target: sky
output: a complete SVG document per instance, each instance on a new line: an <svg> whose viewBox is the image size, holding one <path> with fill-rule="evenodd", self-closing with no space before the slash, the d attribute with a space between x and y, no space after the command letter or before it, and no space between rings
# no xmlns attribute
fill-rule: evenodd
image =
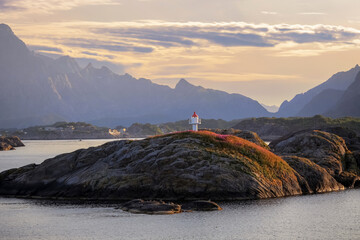
<svg viewBox="0 0 360 240"><path fill-rule="evenodd" d="M19 37L34 51L56 58L65 54L75 58L84 65L90 62L99 67L105 65L118 74L128 73L137 78L147 78L156 83L169 85L173 88L181 77L196 85L245 95L267 105L280 105L285 99L289 100L297 94L305 91L325 81L337 72L348 70L360 62L360 1L354 0L180 0L0 0L0 23L8 24Z"/></svg>

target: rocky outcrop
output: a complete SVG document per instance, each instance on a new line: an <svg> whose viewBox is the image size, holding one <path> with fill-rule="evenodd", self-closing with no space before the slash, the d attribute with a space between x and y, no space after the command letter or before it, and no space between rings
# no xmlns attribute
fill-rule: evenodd
<svg viewBox="0 0 360 240"><path fill-rule="evenodd" d="M157 199L172 200L186 200L207 199L218 200L251 199L277 197L299 194L303 193L296 177L296 173L284 160L267 150L249 141L230 135L220 135L210 132L183 132L135 141L119 141L107 143L99 147L79 150L68 154L63 154L45 161L41 164L6 171L0 174L0 194L5 195L46 197L112 199L129 200L139 198L147 200Z"/></svg>
<svg viewBox="0 0 360 240"><path fill-rule="evenodd" d="M284 137L270 143L270 146L274 152L282 156L289 164L294 169L307 180L312 191L319 192L343 189L345 187L350 188L354 187L359 179L360 170L359 157L358 152L353 152L349 151L344 139L332 133L315 130L304 130ZM327 129L352 139L355 135L346 130L337 128ZM348 138L346 142L351 142ZM323 171L325 169L327 173Z"/></svg>
<svg viewBox="0 0 360 240"><path fill-rule="evenodd" d="M19 137L15 136L7 137L2 137L4 136L0 137L0 151L13 150L17 147L25 146L21 141Z"/></svg>
<svg viewBox="0 0 360 240"><path fill-rule="evenodd" d="M132 213L153 214L169 214L180 213L181 211L181 206L177 204L171 203L166 203L162 201L145 201L141 199L136 199L131 201L127 202L120 207L122 210L127 211Z"/></svg>
<svg viewBox="0 0 360 240"><path fill-rule="evenodd" d="M303 186L303 192L313 193L317 193L328 192L333 191L344 190L344 186L336 181L326 170L308 159L294 156L284 156L283 159L302 177L303 177L306 182Z"/></svg>
<svg viewBox="0 0 360 240"><path fill-rule="evenodd" d="M185 201L205 199L220 200L234 200L267 198L342 190L346 187L354 187L359 186L357 156L348 150L343 139L333 134L314 130L293 134L271 144L274 151L284 157L282 158L256 144L233 135L218 134L207 131L195 132L191 131L168 134L137 141L122 141L110 142L98 147L83 149L49 159L38 165L29 165L0 173L0 195L55 198L80 198L129 200L133 199L156 200L162 199L166 200ZM210 207L215 207L203 202L195 202L191 207L196 209Z"/></svg>
<svg viewBox="0 0 360 240"><path fill-rule="evenodd" d="M161 200L157 201L153 200L147 201L140 199L135 199L130 201L123 204L119 209L133 213L152 214L173 214L182 212L197 211L210 211L223 210L219 205L215 203L210 201L200 200L189 202L184 203L180 205L181 204L176 204L171 202L167 203Z"/></svg>
<svg viewBox="0 0 360 240"><path fill-rule="evenodd" d="M345 142L349 150L354 151L359 151L360 149L360 137L358 137L356 132L351 129L344 127L326 127L328 128L324 128L318 129L325 132L327 132L332 133L344 139Z"/></svg>
<svg viewBox="0 0 360 240"><path fill-rule="evenodd" d="M305 130L295 133L291 134L280 139L270 143L270 146L276 154L281 155L292 155L307 158L325 169L333 176L340 174L343 171L342 162L348 150L344 140L337 135L321 131L315 130Z"/></svg>

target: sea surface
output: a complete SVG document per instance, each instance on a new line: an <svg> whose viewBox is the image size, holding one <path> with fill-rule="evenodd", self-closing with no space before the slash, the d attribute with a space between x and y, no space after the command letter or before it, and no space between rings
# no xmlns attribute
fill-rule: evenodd
<svg viewBox="0 0 360 240"><path fill-rule="evenodd" d="M360 189L322 194L260 200L232 202L220 202L223 211L207 212L191 212L172 215L153 215L131 214L118 209L119 203L105 203L19 199L0 197L0 239L44 239L48 240L71 239L152 239L156 240L187 239L310 239L360 239ZM77 149L101 144L109 140L62 141L24 141L26 147L14 151L0 152L0 171L32 163L39 163L46 159L61 153L73 151Z"/></svg>

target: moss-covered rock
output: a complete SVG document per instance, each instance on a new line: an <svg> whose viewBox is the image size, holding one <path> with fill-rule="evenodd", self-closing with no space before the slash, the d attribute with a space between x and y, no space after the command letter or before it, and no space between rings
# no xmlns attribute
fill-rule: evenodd
<svg viewBox="0 0 360 240"><path fill-rule="evenodd" d="M232 135L245 139L258 145L264 148L269 150L270 149L268 145L259 137L257 133L251 131L234 129L232 128L228 128L230 129L221 129L209 130L218 134Z"/></svg>

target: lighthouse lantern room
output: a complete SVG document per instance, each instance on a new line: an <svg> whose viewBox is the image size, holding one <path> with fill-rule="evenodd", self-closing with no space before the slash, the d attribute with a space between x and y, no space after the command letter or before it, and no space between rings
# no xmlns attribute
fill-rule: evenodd
<svg viewBox="0 0 360 240"><path fill-rule="evenodd" d="M198 131L198 125L201 124L201 120L197 114L196 113L195 111L194 113L190 119L189 120L189 124L193 125L192 126L192 130L194 131Z"/></svg>

